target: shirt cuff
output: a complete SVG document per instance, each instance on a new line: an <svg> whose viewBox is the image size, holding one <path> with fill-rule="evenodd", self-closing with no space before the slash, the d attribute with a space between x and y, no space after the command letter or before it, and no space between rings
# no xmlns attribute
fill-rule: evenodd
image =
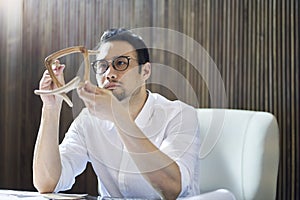
<svg viewBox="0 0 300 200"><path fill-rule="evenodd" d="M185 195L188 191L187 192L188 188L188 187L190 183L190 177L189 173L187 169L184 165L183 163L177 162L176 162L179 167L180 172L181 176L181 191L178 197L185 196Z"/></svg>

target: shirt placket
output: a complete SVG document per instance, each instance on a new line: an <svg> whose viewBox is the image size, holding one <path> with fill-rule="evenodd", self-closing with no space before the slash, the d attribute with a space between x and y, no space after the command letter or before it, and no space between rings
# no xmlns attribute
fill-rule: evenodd
<svg viewBox="0 0 300 200"><path fill-rule="evenodd" d="M122 157L120 167L118 179L118 182L120 191L125 197L128 192L128 186L127 186L125 177L127 173L126 172L130 159L130 156L125 147L122 154Z"/></svg>

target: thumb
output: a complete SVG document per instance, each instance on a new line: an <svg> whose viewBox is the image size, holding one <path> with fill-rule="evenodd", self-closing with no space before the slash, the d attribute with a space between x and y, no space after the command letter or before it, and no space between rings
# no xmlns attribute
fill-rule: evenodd
<svg viewBox="0 0 300 200"><path fill-rule="evenodd" d="M97 90L100 89L95 85L94 85L89 81L85 81L84 86L85 90L90 93L94 93L97 94L101 92Z"/></svg>
<svg viewBox="0 0 300 200"><path fill-rule="evenodd" d="M57 74L58 75L63 74L64 68L65 70L65 65L63 64L61 64L55 68L55 70Z"/></svg>
<svg viewBox="0 0 300 200"><path fill-rule="evenodd" d="M60 63L60 61L59 60L55 60L53 64L52 65L52 69L55 74L58 75L62 74L65 67L65 65Z"/></svg>

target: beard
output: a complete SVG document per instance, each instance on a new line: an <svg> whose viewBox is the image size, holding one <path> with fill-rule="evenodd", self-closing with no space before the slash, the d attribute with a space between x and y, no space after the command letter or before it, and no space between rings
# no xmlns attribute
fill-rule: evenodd
<svg viewBox="0 0 300 200"><path fill-rule="evenodd" d="M124 89L120 87L120 88L113 90L112 89L112 94L120 101L124 100L126 97L126 93ZM98 87L103 88L105 84L106 83L101 81L103 80L100 80L104 77L102 75L96 74L96 79Z"/></svg>
<svg viewBox="0 0 300 200"><path fill-rule="evenodd" d="M132 98L136 96L138 96L138 95L141 91L141 87L137 87L134 91L130 92L130 94L128 94L128 93L124 88L120 87L119 88L112 91L112 93L119 101L123 101L127 99L128 101Z"/></svg>
<svg viewBox="0 0 300 200"><path fill-rule="evenodd" d="M127 96L125 90L122 88L118 88L117 90L113 90L112 93L119 101L123 101Z"/></svg>

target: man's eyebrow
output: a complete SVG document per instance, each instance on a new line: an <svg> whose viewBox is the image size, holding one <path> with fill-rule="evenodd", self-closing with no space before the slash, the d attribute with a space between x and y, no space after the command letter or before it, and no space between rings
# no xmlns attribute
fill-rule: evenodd
<svg viewBox="0 0 300 200"><path fill-rule="evenodd" d="M116 58L123 56L130 57L131 58L135 58L135 57L131 55L122 54L120 55L114 56L109 59L103 58L98 60L102 60L111 61Z"/></svg>

